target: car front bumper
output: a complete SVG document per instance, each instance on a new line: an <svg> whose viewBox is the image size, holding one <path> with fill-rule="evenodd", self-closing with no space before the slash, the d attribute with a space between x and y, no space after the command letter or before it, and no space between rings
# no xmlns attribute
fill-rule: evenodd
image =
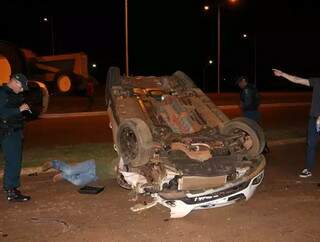
<svg viewBox="0 0 320 242"><path fill-rule="evenodd" d="M229 205L241 200L247 200L251 198L257 188L261 183L263 179L264 175L264 170L263 170L255 176L249 180L222 190L215 192L206 191L198 193L186 193L186 196L176 199L167 199L159 194L153 194L158 203L170 209L170 218L180 218L185 216L193 210L213 208L225 206Z"/></svg>

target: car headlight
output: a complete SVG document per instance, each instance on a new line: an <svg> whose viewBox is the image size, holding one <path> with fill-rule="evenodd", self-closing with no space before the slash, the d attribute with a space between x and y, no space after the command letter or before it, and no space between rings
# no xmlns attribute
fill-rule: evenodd
<svg viewBox="0 0 320 242"><path fill-rule="evenodd" d="M260 183L261 183L262 180L264 176L264 173L262 173L254 179L252 183L252 185L256 185Z"/></svg>

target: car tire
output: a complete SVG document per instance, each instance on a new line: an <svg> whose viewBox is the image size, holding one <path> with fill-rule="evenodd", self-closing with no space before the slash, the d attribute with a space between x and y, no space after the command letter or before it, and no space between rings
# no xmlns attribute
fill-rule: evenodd
<svg viewBox="0 0 320 242"><path fill-rule="evenodd" d="M180 85L182 85L186 88L194 88L195 86L195 85L191 78L184 73L185 72L179 71L177 71L172 75L178 78Z"/></svg>
<svg viewBox="0 0 320 242"><path fill-rule="evenodd" d="M47 111L49 102L49 95L48 91L46 87L43 83L35 81L30 81L28 82L29 90L24 92L23 94L25 99L25 102L30 106L32 113L26 113L28 119L37 119L39 116Z"/></svg>
<svg viewBox="0 0 320 242"><path fill-rule="evenodd" d="M241 118L236 118L227 122L223 125L221 129L221 133L226 135L230 135L234 134L240 130L245 133L251 138L252 144L251 148L249 149L248 150L248 155L252 157L259 156L257 155L261 154L265 146L266 141L265 140L265 136L261 127L254 121L247 118L239 117Z"/></svg>
<svg viewBox="0 0 320 242"><path fill-rule="evenodd" d="M121 81L120 67L110 67L108 70L106 82L105 97L105 102L107 107L109 106L110 100L110 93L112 86L119 85L120 85Z"/></svg>
<svg viewBox="0 0 320 242"><path fill-rule="evenodd" d="M119 149L119 153L123 159L125 165L130 165L134 167L142 166L148 163L152 153L153 141L152 135L150 130L146 123L142 120L137 118L132 118L130 119L126 119L121 122L118 129L117 136L117 146Z"/></svg>

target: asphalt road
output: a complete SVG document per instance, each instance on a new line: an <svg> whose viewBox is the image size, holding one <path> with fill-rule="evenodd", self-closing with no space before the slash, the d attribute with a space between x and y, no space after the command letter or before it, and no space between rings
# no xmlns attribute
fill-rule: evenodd
<svg viewBox="0 0 320 242"><path fill-rule="evenodd" d="M255 241L320 242L319 220L320 206L319 168L315 171L313 179L298 179L297 174L301 169L304 157L304 145L277 146L267 157L268 162L264 181L250 200L246 202L241 202L227 207L196 211L181 219L169 219L169 211L160 205L139 213L132 213L129 208L137 203L129 201L129 192L117 186L114 180L108 180L105 184L105 190L97 195L84 195L77 193L76 188L64 181L57 183L51 183L52 174L41 174L37 176L23 176L24 191L32 196L32 202L12 204L0 199L0 241L36 241L107 241L201 241L226 241L246 242ZM140 197L139 202L147 201L147 197Z"/></svg>
<svg viewBox="0 0 320 242"><path fill-rule="evenodd" d="M192 212L183 219L169 220L169 211L160 205L138 214L130 211L130 207L137 203L128 201L129 192L118 187L114 180L107 180L105 184L105 191L97 195L82 195L77 192L75 187L64 181L55 184L51 182L52 174L41 174L37 176L23 176L23 190L34 198L30 203L16 204L8 203L0 198L0 241L238 241L316 241L320 241L319 223L320 205L320 170L318 165L311 179L299 179L297 175L303 166L305 149L305 144L275 146L267 157L266 175L264 181L252 198L246 202L242 202L226 207ZM25 130L25 145L29 147L43 146L49 148L53 145L64 145L86 143L112 142L111 131L108 126L108 118L104 116L50 119L42 119L34 121L28 124ZM308 107L271 107L262 109L262 125L268 131L281 130L291 128L305 130L307 123ZM226 114L232 118L240 115L239 109L226 109ZM147 197L140 197L139 202L147 201Z"/></svg>

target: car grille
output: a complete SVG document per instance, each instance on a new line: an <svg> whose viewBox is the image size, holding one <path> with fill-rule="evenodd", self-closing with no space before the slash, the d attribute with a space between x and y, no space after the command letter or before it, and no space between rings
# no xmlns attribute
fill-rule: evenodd
<svg viewBox="0 0 320 242"><path fill-rule="evenodd" d="M248 187L250 183L250 181L248 181L224 190L217 192L201 196L194 197L190 198L189 197L185 197L181 199L180 200L187 204L194 204L207 202L215 200L231 195L240 191Z"/></svg>

